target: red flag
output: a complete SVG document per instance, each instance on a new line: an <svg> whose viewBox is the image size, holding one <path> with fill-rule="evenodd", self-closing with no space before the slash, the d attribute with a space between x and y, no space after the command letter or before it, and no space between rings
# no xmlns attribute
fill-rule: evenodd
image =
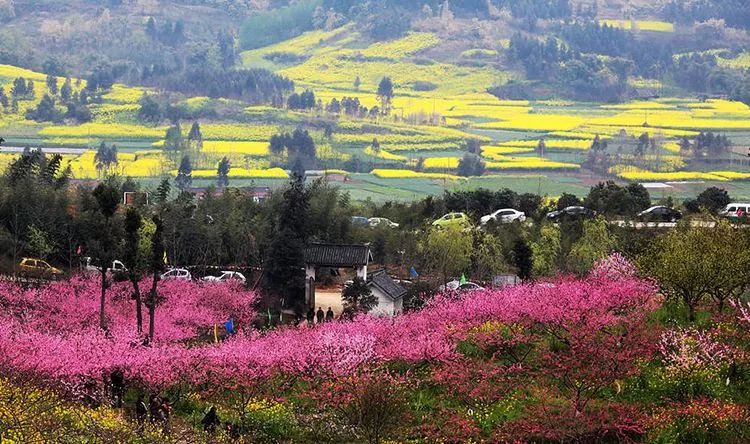
<svg viewBox="0 0 750 444"><path fill-rule="evenodd" d="M82 252L82 248L80 245L77 247L76 254L80 256Z"/></svg>

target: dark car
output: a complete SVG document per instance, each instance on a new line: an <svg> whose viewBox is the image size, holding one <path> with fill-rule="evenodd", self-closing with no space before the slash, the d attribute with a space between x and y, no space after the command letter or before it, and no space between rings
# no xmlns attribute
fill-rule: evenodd
<svg viewBox="0 0 750 444"><path fill-rule="evenodd" d="M551 212L547 214L546 219L552 222L559 222L565 220L574 220L589 219L596 216L596 212L587 208L580 206L570 206L560 210Z"/></svg>
<svg viewBox="0 0 750 444"><path fill-rule="evenodd" d="M682 214L680 211L664 206L653 206L637 214L638 219L642 221L676 222L682 218Z"/></svg>

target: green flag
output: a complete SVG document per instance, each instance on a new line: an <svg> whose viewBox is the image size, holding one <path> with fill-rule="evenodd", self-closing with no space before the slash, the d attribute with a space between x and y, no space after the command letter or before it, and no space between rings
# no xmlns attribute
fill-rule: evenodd
<svg viewBox="0 0 750 444"><path fill-rule="evenodd" d="M459 284L462 285L466 284L467 282L466 278L464 274L462 274L460 279Z"/></svg>

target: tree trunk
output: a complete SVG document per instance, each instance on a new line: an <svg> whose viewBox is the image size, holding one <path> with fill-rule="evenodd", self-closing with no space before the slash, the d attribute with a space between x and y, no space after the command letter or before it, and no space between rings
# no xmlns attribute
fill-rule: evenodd
<svg viewBox="0 0 750 444"><path fill-rule="evenodd" d="M100 308L100 329L107 331L107 326L105 310L105 301L107 284L106 277L107 273L107 269L103 264L100 271L101 273L101 285Z"/></svg>
<svg viewBox="0 0 750 444"><path fill-rule="evenodd" d="M133 298L135 302L136 306L136 314L137 332L139 336L142 333L143 329L142 304L142 300L137 278L134 274L130 273L130 280L133 287Z"/></svg>
<svg viewBox="0 0 750 444"><path fill-rule="evenodd" d="M152 286L149 295L149 303L147 304L149 312L149 341L153 341L154 337L155 325L155 310L157 291L157 286L159 279L159 275L157 271L153 275Z"/></svg>

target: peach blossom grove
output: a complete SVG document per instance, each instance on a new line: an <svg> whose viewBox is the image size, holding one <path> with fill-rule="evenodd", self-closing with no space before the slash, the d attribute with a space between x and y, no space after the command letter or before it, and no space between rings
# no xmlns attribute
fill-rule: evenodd
<svg viewBox="0 0 750 444"><path fill-rule="evenodd" d="M743 342L727 340L727 332L664 327L655 321L662 301L653 282L637 277L634 266L617 254L599 262L586 279L566 277L499 290L485 290L460 296L448 293L433 298L424 309L392 318L375 318L363 314L351 321L337 321L318 326L281 327L265 331L254 329L256 294L239 286L173 281L160 282L154 339L150 343L136 333L130 283L112 283L107 301L108 331L98 326L98 280L81 276L33 289L5 283L0 286L0 380L30 383L57 396L94 408L110 404L117 385L124 385L126 401L140 395L167 397L181 411L219 405L218 414L239 424L232 433L259 440L284 441L283 435L295 436L301 441L359 439L377 442L388 437L436 442L566 441L572 435L584 441L638 441L668 433L677 423L699 430L697 411L716 416L721 433L746 424L748 409L727 399L709 400L716 390L725 392L741 380L746 358ZM738 304L739 314L720 328L740 330L747 319L747 308ZM645 403L639 400L658 391L663 402ZM283 421L283 431L267 432L268 422ZM237 332L228 336L222 326L231 317ZM309 425L312 417L327 421L327 427ZM126 408L123 416L137 421L137 415Z"/></svg>

